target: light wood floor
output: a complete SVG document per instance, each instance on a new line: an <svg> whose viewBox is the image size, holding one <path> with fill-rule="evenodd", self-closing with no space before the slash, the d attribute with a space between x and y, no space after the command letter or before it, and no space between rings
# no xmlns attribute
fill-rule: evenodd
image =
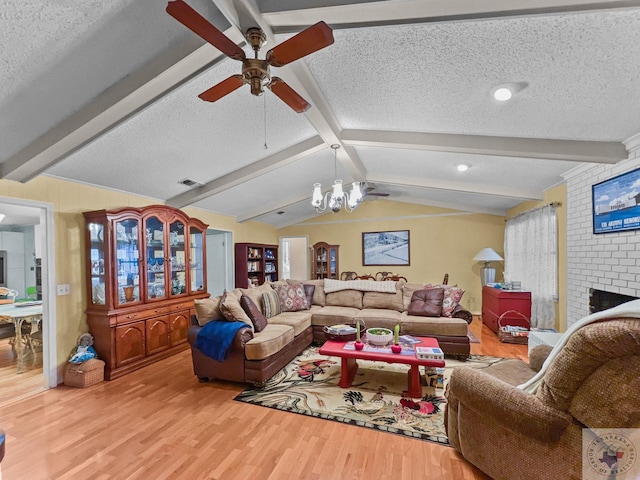
<svg viewBox="0 0 640 480"><path fill-rule="evenodd" d="M43 374L42 353L38 352L35 356L30 352L25 358L25 365L24 372L20 374L17 373L17 359L12 352L8 337L5 339L0 339L0 407L6 404L11 403L44 390L43 385Z"/></svg>
<svg viewBox="0 0 640 480"><path fill-rule="evenodd" d="M0 425L7 433L6 456L1 466L4 480L32 478L40 480L92 478L97 480L120 479L247 479L254 480L319 479L389 479L398 480L421 479L484 479L488 478L461 458L452 448L377 431L289 413L233 401L244 386L227 383L199 384L192 371L190 355L187 351L118 379L82 389L61 386L0 408ZM503 344L475 318L471 327L482 343L472 345L472 353L527 358L527 346Z"/></svg>

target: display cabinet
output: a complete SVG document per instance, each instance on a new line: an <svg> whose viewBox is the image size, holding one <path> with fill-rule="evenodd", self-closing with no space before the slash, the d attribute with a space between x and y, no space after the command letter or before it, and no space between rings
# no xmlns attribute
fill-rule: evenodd
<svg viewBox="0 0 640 480"><path fill-rule="evenodd" d="M87 265L87 320L98 356L106 363L105 374L107 379L112 379L187 348L186 338L194 299L207 297L205 237L207 225L177 209L161 205L142 208L128 208L85 212Z"/></svg>
<svg viewBox="0 0 640 480"><path fill-rule="evenodd" d="M236 288L246 288L263 284L266 281L278 281L278 247L274 245L250 243L235 243L235 284Z"/></svg>
<svg viewBox="0 0 640 480"><path fill-rule="evenodd" d="M313 246L312 259L312 279L325 279L323 278L335 279L339 278L339 245L330 245L324 242L318 242Z"/></svg>

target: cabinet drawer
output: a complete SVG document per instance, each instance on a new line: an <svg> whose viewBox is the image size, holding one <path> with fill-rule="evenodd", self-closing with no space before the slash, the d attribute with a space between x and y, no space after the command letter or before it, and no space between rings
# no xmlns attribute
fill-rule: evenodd
<svg viewBox="0 0 640 480"><path fill-rule="evenodd" d="M168 306L159 307L153 308L122 314L117 315L116 320L116 324L121 324L128 323L159 315L167 314L173 310L173 308Z"/></svg>

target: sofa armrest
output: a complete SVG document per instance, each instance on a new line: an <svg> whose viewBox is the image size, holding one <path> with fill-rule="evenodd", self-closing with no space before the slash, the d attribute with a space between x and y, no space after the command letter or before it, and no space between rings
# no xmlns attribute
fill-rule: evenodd
<svg viewBox="0 0 640 480"><path fill-rule="evenodd" d="M452 315L454 318L459 318L463 319L469 324L473 321L473 317L472 313L466 310L459 304L455 307L455 308Z"/></svg>
<svg viewBox="0 0 640 480"><path fill-rule="evenodd" d="M458 368L453 371L446 395L448 399L456 399L459 403L485 417L490 417L491 421L511 431L523 434L542 442L554 442L572 422L572 417L565 412L554 409L544 404L535 396L508 384L484 372L470 368Z"/></svg>
<svg viewBox="0 0 640 480"><path fill-rule="evenodd" d="M552 346L546 345L538 345L531 349L529 356L529 364L530 368L536 372L539 372L542 366L546 360L553 348Z"/></svg>
<svg viewBox="0 0 640 480"><path fill-rule="evenodd" d="M230 347L230 351L233 350L244 350L246 343L250 341L254 336L253 332L249 326L238 329L234 337L233 341ZM198 334L202 327L198 325L191 325L188 330L187 337L189 344L193 346Z"/></svg>

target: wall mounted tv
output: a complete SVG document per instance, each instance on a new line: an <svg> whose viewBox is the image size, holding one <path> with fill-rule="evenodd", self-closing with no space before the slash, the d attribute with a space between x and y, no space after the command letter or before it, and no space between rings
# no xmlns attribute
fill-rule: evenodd
<svg viewBox="0 0 640 480"><path fill-rule="evenodd" d="M593 233L597 234L629 230L640 229L640 168L592 185L593 225Z"/></svg>

